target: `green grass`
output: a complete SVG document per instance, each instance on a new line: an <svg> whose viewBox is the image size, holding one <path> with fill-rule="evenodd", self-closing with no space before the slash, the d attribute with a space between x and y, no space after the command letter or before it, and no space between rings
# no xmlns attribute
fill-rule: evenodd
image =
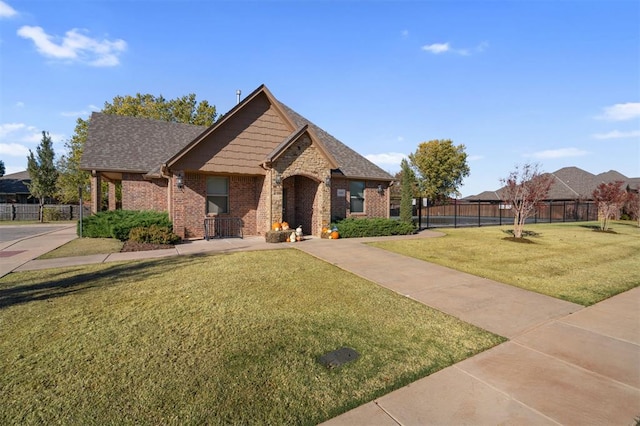
<svg viewBox="0 0 640 426"><path fill-rule="evenodd" d="M8 274L0 282L0 424L316 424L495 345L505 340L385 289L294 249L209 256L197 256ZM315 361L320 355L344 346L352 347L361 354L359 360L330 371Z"/></svg>
<svg viewBox="0 0 640 426"><path fill-rule="evenodd" d="M447 236L439 238L382 242L371 243L378 247L476 275L587 306L640 285L640 231L633 222L615 222L612 227L615 233L594 232L593 227L598 227L595 223L575 223L527 225L525 230L539 234L528 239L532 244L525 244L504 240L510 227L493 227L454 229L441 229Z"/></svg>
<svg viewBox="0 0 640 426"><path fill-rule="evenodd" d="M52 259L57 258L81 256L99 254L118 253L122 248L124 243L119 240L111 238L77 238L52 251L40 256L39 259Z"/></svg>

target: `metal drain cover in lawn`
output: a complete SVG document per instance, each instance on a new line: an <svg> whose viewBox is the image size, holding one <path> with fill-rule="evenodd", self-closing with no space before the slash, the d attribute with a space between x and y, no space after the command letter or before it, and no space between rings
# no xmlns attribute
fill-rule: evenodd
<svg viewBox="0 0 640 426"><path fill-rule="evenodd" d="M324 366L329 369L333 369L342 366L342 365L355 360L360 356L354 349L346 347L341 348L323 355L319 357L318 362Z"/></svg>

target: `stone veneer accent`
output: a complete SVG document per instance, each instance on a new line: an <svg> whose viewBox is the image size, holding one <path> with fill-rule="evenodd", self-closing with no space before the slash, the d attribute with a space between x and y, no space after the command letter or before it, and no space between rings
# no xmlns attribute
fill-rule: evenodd
<svg viewBox="0 0 640 426"><path fill-rule="evenodd" d="M290 199L287 204L288 210L287 215L294 215L295 222L291 226L303 225L304 234L320 235L322 226L330 222L330 187L324 184L325 178L330 176L330 164L322 153L312 142L308 134L304 133L285 150L272 164L273 171L271 175L273 186L272 213L271 222L283 220L282 214L283 206L283 187L289 188L287 192ZM274 182L278 173L283 183L279 186ZM291 212L291 200L295 200L295 213ZM285 181L289 178L296 176L293 185Z"/></svg>

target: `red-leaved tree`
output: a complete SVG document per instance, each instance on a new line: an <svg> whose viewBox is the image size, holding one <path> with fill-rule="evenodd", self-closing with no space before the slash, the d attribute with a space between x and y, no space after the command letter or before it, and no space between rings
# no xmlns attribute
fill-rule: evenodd
<svg viewBox="0 0 640 426"><path fill-rule="evenodd" d="M610 220L616 218L620 212L627 199L627 192L622 188L623 182L621 181L614 181L616 182L602 183L594 190L592 195L598 210L598 217L600 224L600 229L604 231L608 230Z"/></svg>
<svg viewBox="0 0 640 426"><path fill-rule="evenodd" d="M637 222L638 227L640 227L640 193L638 192L629 191L627 194L627 202L625 208L627 211Z"/></svg>
<svg viewBox="0 0 640 426"><path fill-rule="evenodd" d="M527 163L521 166L516 165L515 170L511 172L506 179L501 179L501 182L504 186L501 191L501 198L510 205L514 216L514 237L518 238L522 238L525 223L526 219L533 214L540 203L547 198L548 193L554 179L551 174L542 173L539 169L539 165Z"/></svg>

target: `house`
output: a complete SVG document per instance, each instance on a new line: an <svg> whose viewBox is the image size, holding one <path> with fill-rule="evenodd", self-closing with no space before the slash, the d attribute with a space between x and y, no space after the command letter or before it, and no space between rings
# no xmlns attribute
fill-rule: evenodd
<svg viewBox="0 0 640 426"><path fill-rule="evenodd" d="M19 172L10 174L0 177L0 203L14 204L37 204L39 200L31 196L30 192L27 186L31 181L28 171Z"/></svg>
<svg viewBox="0 0 640 426"><path fill-rule="evenodd" d="M553 176L553 182L548 194L546 201L589 201L593 199L592 195L597 186L603 183L607 183L617 181L623 181L626 189L632 191L637 191L640 186L640 178L629 178L614 170L595 175L577 167L564 167L550 174ZM463 201L474 202L489 202L498 203L503 200L501 197L502 188L494 191L485 191L479 194L463 198Z"/></svg>
<svg viewBox="0 0 640 426"><path fill-rule="evenodd" d="M276 99L263 84L210 127L205 127L140 118L95 113L91 116L88 134L80 167L91 172L92 211L99 211L101 180L109 183L109 209L115 209L116 183L121 182L122 209L167 211L172 219L175 233L185 239L205 237L204 222L207 217L238 220L244 235L263 235L274 222L286 221L293 226L301 226L306 234L320 235L322 227L334 220L349 217L389 217L389 188L393 177Z"/></svg>

